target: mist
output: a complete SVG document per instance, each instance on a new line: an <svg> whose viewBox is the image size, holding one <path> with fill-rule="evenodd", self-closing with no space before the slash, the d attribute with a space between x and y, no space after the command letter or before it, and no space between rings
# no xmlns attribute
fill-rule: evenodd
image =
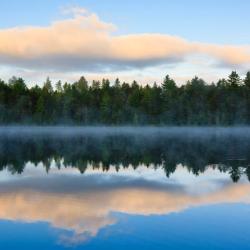
<svg viewBox="0 0 250 250"><path fill-rule="evenodd" d="M220 172L229 172L233 181L238 181L242 175L250 176L250 127L150 127L65 127L61 126L57 127L30 127L12 126L12 127L0 127L0 170L6 169L13 174L21 174L29 163L33 163L36 167L40 162L48 173L54 163L58 169L70 167L78 169L80 174L84 174L86 170L90 168L105 171L109 171L112 167L118 171L122 168L127 168L132 166L135 169L143 165L146 167L163 168L168 178L180 164L196 175L203 174L209 167L217 168Z"/></svg>
<svg viewBox="0 0 250 250"><path fill-rule="evenodd" d="M246 137L250 137L250 127L246 126L223 127L211 126L206 127L194 126L167 126L169 127L163 126L0 126L0 136L6 136L10 137L15 136L19 137L34 136L43 136L64 137L86 136L84 135L101 137L106 136L130 136L157 137L171 137L175 136L194 137L221 136Z"/></svg>

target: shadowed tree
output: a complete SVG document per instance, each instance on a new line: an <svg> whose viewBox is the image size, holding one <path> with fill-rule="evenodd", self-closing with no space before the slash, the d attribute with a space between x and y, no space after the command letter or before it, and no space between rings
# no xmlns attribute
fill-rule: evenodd
<svg viewBox="0 0 250 250"><path fill-rule="evenodd" d="M142 85L134 81L130 84L121 81L117 78L113 83L107 79L103 79L102 82L94 80L90 87L84 76L73 84L57 82L54 90L51 80L47 78L42 88L37 86L28 88L22 78L12 77L7 84L0 80L0 121L2 124L13 123L24 123L28 124L35 123L47 124L68 123L74 123L83 125L88 124L144 124L179 125L217 125L250 124L250 72L247 72L243 82L237 72L233 71L229 76L227 80L222 79L215 83L208 84L202 79L195 77L189 81L184 85L177 86L174 80L167 75L164 79L162 85L155 84L150 84Z"/></svg>
<svg viewBox="0 0 250 250"><path fill-rule="evenodd" d="M236 71L232 71L232 72L229 76L227 81L230 86L234 87L238 87L241 83L242 82L240 77L237 73Z"/></svg>
<svg viewBox="0 0 250 250"><path fill-rule="evenodd" d="M244 83L247 88L250 89L250 71L248 71L244 80Z"/></svg>

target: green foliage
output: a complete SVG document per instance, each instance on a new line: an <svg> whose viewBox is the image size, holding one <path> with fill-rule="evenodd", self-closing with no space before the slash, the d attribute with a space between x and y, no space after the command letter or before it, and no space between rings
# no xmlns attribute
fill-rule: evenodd
<svg viewBox="0 0 250 250"><path fill-rule="evenodd" d="M246 79L245 77L244 81L245 87L246 85L249 89L250 87L250 71L248 71L246 75Z"/></svg>
<svg viewBox="0 0 250 250"><path fill-rule="evenodd" d="M50 81L49 76L46 80L45 84L44 82L43 90L46 92L51 94L52 92L53 94L53 89L51 79Z"/></svg>
<svg viewBox="0 0 250 250"><path fill-rule="evenodd" d="M228 84L233 87L236 87L240 85L241 84L241 80L239 75L238 75L236 71L231 71L233 72L229 75L228 80Z"/></svg>
<svg viewBox="0 0 250 250"><path fill-rule="evenodd" d="M122 124L137 124L186 125L219 125L250 124L250 71L242 81L237 72L233 71L226 80L222 79L216 83L208 84L202 79L195 77L184 85L178 87L174 80L167 75L164 80L161 86L156 84L142 86L135 81L130 84L122 82L117 78L113 84L107 78L101 81L93 81L90 86L87 81L83 76L76 82L72 84L67 83L57 82L54 90L51 80L47 78L42 88L38 86L28 88L22 78L12 77L7 84L0 79L0 124L18 123L55 124L111 124L115 125Z"/></svg>

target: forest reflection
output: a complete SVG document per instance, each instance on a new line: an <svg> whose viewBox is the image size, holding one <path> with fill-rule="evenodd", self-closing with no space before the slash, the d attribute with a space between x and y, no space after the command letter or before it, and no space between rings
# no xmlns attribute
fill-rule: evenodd
<svg viewBox="0 0 250 250"><path fill-rule="evenodd" d="M237 182L245 174L250 181L250 139L249 134L225 134L211 133L207 135L193 134L183 132L181 135L174 133L157 133L153 134L147 133L132 134L120 133L108 133L104 135L89 133L66 135L61 133L56 134L52 133L46 134L27 134L23 135L4 133L0 133L0 170L6 169L13 174L21 174L29 161L36 166L41 162L49 174L49 172L53 162L58 169L70 167L77 168L82 175L89 168L97 169L105 171L109 171L112 166L118 171L130 167L137 169L140 165L151 166L155 168L163 168L167 178L176 171L177 166L180 164L195 175L199 175L205 172L209 168L217 169L221 172L230 174L232 181Z"/></svg>

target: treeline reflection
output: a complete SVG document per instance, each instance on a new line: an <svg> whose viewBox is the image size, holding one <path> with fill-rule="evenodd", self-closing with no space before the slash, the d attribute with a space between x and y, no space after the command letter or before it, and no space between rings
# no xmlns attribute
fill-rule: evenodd
<svg viewBox="0 0 250 250"><path fill-rule="evenodd" d="M84 173L88 167L108 171L113 167L118 171L122 168L127 168L131 166L135 169L142 165L158 168L163 168L167 177L174 173L178 165L182 165L197 176L203 173L209 168L213 168L225 173L229 173L233 181L236 182L240 180L241 176L246 175L250 181L250 138L242 136L233 136L228 135L224 136L213 135L207 136L196 136L156 135L152 136L147 134L135 135L116 134L104 136L86 135L65 136L59 135L46 135L12 136L0 134L0 170L6 169L13 174L21 174L29 162L33 163L36 167L41 162L48 173L54 161L58 169L71 166L78 169L80 173Z"/></svg>

